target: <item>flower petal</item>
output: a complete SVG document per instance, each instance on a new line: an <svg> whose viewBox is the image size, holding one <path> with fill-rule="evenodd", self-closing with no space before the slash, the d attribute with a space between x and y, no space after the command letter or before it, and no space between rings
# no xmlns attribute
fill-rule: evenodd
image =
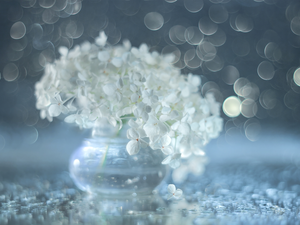
<svg viewBox="0 0 300 225"><path fill-rule="evenodd" d="M140 138L146 137L147 136L145 131L143 130L145 129L139 128L141 129L137 129L137 131L139 135Z"/></svg>
<svg viewBox="0 0 300 225"><path fill-rule="evenodd" d="M174 151L172 146L166 146L165 148L165 146L161 149L164 154L169 155L173 153L173 151Z"/></svg>
<svg viewBox="0 0 300 225"><path fill-rule="evenodd" d="M57 94L55 97L58 103L61 103L62 101L60 94Z"/></svg>
<svg viewBox="0 0 300 225"><path fill-rule="evenodd" d="M169 115L173 121L175 119L179 116L179 114L177 110L173 110Z"/></svg>
<svg viewBox="0 0 300 225"><path fill-rule="evenodd" d="M131 128L127 130L127 138L130 139L138 139L139 138L139 134L138 133L135 129Z"/></svg>
<svg viewBox="0 0 300 225"><path fill-rule="evenodd" d="M170 167L174 169L178 168L180 165L181 164L179 159L175 160L172 160L169 164Z"/></svg>
<svg viewBox="0 0 300 225"><path fill-rule="evenodd" d="M105 46L107 40L107 36L106 36L104 31L101 31L99 34L99 38L98 36L95 40L96 44L98 44L100 46Z"/></svg>
<svg viewBox="0 0 300 225"><path fill-rule="evenodd" d="M50 115L50 116L55 117L59 116L61 113L60 107L56 104L52 104L49 108L48 110Z"/></svg>
<svg viewBox="0 0 300 225"><path fill-rule="evenodd" d="M122 115L125 115L133 113L132 112L132 111L131 107L127 107L122 110Z"/></svg>
<svg viewBox="0 0 300 225"><path fill-rule="evenodd" d="M116 96L118 101L120 102L122 99L122 94L118 92L116 92Z"/></svg>
<svg viewBox="0 0 300 225"><path fill-rule="evenodd" d="M161 111L162 114L169 114L171 110L171 108L169 107L163 107Z"/></svg>
<svg viewBox="0 0 300 225"><path fill-rule="evenodd" d="M86 81L86 77L81 73L78 73L78 76L80 80Z"/></svg>
<svg viewBox="0 0 300 225"><path fill-rule="evenodd" d="M123 62L122 59L123 58L116 57L112 59L111 63L116 67L121 67Z"/></svg>
<svg viewBox="0 0 300 225"><path fill-rule="evenodd" d="M122 89L124 85L122 77L121 79L120 77L116 83L117 88L121 89L121 87Z"/></svg>
<svg viewBox="0 0 300 225"><path fill-rule="evenodd" d="M181 197L181 196L183 192L181 189L177 189L174 194L174 197L177 198Z"/></svg>
<svg viewBox="0 0 300 225"><path fill-rule="evenodd" d="M68 116L64 119L65 122L70 123L74 123L76 118L77 114L73 114Z"/></svg>
<svg viewBox="0 0 300 225"><path fill-rule="evenodd" d="M67 114L69 111L67 107L63 105L60 105L60 110L63 114Z"/></svg>
<svg viewBox="0 0 300 225"><path fill-rule="evenodd" d="M60 48L59 46L58 52L63 56L67 56L69 51L67 47L63 46L61 46Z"/></svg>
<svg viewBox="0 0 300 225"><path fill-rule="evenodd" d="M129 155L133 155L138 153L140 149L140 145L139 141L133 140L132 140L128 142L126 146L126 149Z"/></svg>
<svg viewBox="0 0 300 225"><path fill-rule="evenodd" d="M168 127L163 123L159 121L158 124L160 132L160 135L165 135L168 131Z"/></svg>
<svg viewBox="0 0 300 225"><path fill-rule="evenodd" d="M168 187L168 192L172 194L175 193L176 189L175 185L173 184L169 184Z"/></svg>
<svg viewBox="0 0 300 225"><path fill-rule="evenodd" d="M137 102L139 98L139 96L135 93L134 92L131 96L131 98L130 98L132 102Z"/></svg>
<svg viewBox="0 0 300 225"><path fill-rule="evenodd" d="M166 135L161 138L161 142L162 146L168 146L171 142L171 138L167 135Z"/></svg>
<svg viewBox="0 0 300 225"><path fill-rule="evenodd" d="M136 85L134 84L130 84L130 89L132 92L136 92L138 89Z"/></svg>
<svg viewBox="0 0 300 225"><path fill-rule="evenodd" d="M115 94L116 89L117 89L116 85L112 83L107 83L109 84L104 85L103 90L105 93L105 94L109 96Z"/></svg>
<svg viewBox="0 0 300 225"><path fill-rule="evenodd" d="M136 123L137 122L132 119L131 118L128 122L128 124L129 126L134 128L138 128L139 125Z"/></svg>
<svg viewBox="0 0 300 225"><path fill-rule="evenodd" d="M158 96L157 95L153 95L151 98L151 103L154 104L157 102L158 102Z"/></svg>
<svg viewBox="0 0 300 225"><path fill-rule="evenodd" d="M150 113L152 109L151 106L147 105L145 108L145 112Z"/></svg>
<svg viewBox="0 0 300 225"><path fill-rule="evenodd" d="M185 135L189 135L191 131L190 125L187 123L181 123L178 128L179 132L181 132L181 134Z"/></svg>
<svg viewBox="0 0 300 225"><path fill-rule="evenodd" d="M81 127L83 126L83 121L81 117L82 116L76 116L75 122L77 122L75 123Z"/></svg>
<svg viewBox="0 0 300 225"><path fill-rule="evenodd" d="M102 51L98 53L98 58L100 61L105 62L109 60L110 56L109 52L107 51Z"/></svg>
<svg viewBox="0 0 300 225"><path fill-rule="evenodd" d="M114 117L110 116L108 116L107 119L110 124L115 127L116 127L117 123L116 119Z"/></svg>
<svg viewBox="0 0 300 225"><path fill-rule="evenodd" d="M163 122L167 121L171 118L167 115L161 115L159 118L160 121Z"/></svg>
<svg viewBox="0 0 300 225"><path fill-rule="evenodd" d="M170 163L172 158L172 156L170 155L166 157L162 162L162 164L164 164L165 165Z"/></svg>
<svg viewBox="0 0 300 225"><path fill-rule="evenodd" d="M178 121L174 123L171 127L172 130L177 130L180 124L180 121Z"/></svg>
<svg viewBox="0 0 300 225"><path fill-rule="evenodd" d="M143 121L147 122L147 121L149 118L149 116L147 112L143 111L141 115L143 120Z"/></svg>
<svg viewBox="0 0 300 225"><path fill-rule="evenodd" d="M172 193L168 193L167 198L167 200L170 200L174 195Z"/></svg>

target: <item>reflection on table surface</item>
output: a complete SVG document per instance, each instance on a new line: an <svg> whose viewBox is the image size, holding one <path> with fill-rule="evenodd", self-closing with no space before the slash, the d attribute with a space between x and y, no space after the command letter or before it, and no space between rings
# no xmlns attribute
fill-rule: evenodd
<svg viewBox="0 0 300 225"><path fill-rule="evenodd" d="M125 224L252 224L299 224L300 187L299 138L288 133L277 133L271 129L263 131L258 141L251 142L238 132L222 135L207 146L207 154L210 161L202 175L187 174L179 179L173 179L172 173L156 190L152 196L141 196L133 194L120 199L91 195L81 191L75 186L68 173L68 160L71 153L81 142L84 136L71 129L63 129L59 126L51 126L46 133L42 133L36 143L31 145L23 144L14 148L2 150L0 160L0 224ZM181 199L175 199L167 200L167 187L169 183L174 183L176 187L182 189L184 194ZM19 134L23 135L20 129Z"/></svg>
<svg viewBox="0 0 300 225"><path fill-rule="evenodd" d="M202 176L196 176L189 174L183 182L176 183L176 187L181 188L184 193L181 199L166 200L168 183L172 182L172 175L157 188L154 194L147 196L141 196L134 194L120 198L98 196L82 192L75 187L68 173L62 168L49 169L42 168L38 170L1 168L0 197L0 224L141 224L273 224L300 224L299 215L300 193L300 168L294 165L275 165L258 163L244 164L209 164Z"/></svg>

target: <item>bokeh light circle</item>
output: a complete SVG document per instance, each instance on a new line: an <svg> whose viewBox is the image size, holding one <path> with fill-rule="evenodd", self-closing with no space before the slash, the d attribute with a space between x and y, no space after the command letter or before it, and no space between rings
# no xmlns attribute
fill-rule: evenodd
<svg viewBox="0 0 300 225"><path fill-rule="evenodd" d="M264 80L270 80L274 77L275 71L273 64L268 61L264 61L262 62L258 65L257 72L260 78Z"/></svg>
<svg viewBox="0 0 300 225"><path fill-rule="evenodd" d="M245 94L245 90L244 90L248 83L249 83L248 79L247 79L243 77L242 77L238 79L234 82L234 90L237 95L245 97L243 96L246 96L244 95L248 93L246 89L246 93Z"/></svg>
<svg viewBox="0 0 300 225"><path fill-rule="evenodd" d="M231 65L226 66L223 70L222 74L222 78L225 83L229 85L233 85L235 81L239 78L240 75L238 69L235 67Z"/></svg>
<svg viewBox="0 0 300 225"><path fill-rule="evenodd" d="M185 31L185 38L187 42L191 45L199 45L202 41L204 39L204 35L202 34L198 28L199 27L195 27L191 26L193 27L188 27Z"/></svg>
<svg viewBox="0 0 300 225"><path fill-rule="evenodd" d="M26 32L26 27L24 23L20 21L15 23L14 23L11 28L10 31L10 36L14 39L20 39L25 36Z"/></svg>
<svg viewBox="0 0 300 225"><path fill-rule="evenodd" d="M245 124L245 134L248 139L253 142L258 140L261 132L261 126L258 120L254 119L249 119Z"/></svg>
<svg viewBox="0 0 300 225"><path fill-rule="evenodd" d="M297 16L293 18L290 25L291 31L295 34L299 36L300 34L300 17L298 16Z"/></svg>
<svg viewBox="0 0 300 225"><path fill-rule="evenodd" d="M6 65L3 70L3 76L5 80L10 82L16 80L16 78L17 78L19 74L19 70L17 66L13 63L10 63Z"/></svg>
<svg viewBox="0 0 300 225"><path fill-rule="evenodd" d="M244 117L249 118L251 118L255 116L257 112L257 106L254 100L250 99L245 99L241 104L241 113Z"/></svg>
<svg viewBox="0 0 300 225"><path fill-rule="evenodd" d="M204 4L203 0L184 0L184 5L187 10L192 13L196 13L200 11L203 8Z"/></svg>
<svg viewBox="0 0 300 225"><path fill-rule="evenodd" d="M154 12L149 12L144 18L144 23L146 27L150 30L154 31L158 30L162 27L164 23L164 19L162 15L160 13Z"/></svg>
<svg viewBox="0 0 300 225"><path fill-rule="evenodd" d="M199 21L198 25L201 32L205 35L210 35L214 34L217 30L218 29L218 25L211 20L210 18L206 17L202 17Z"/></svg>
<svg viewBox="0 0 300 225"><path fill-rule="evenodd" d="M239 98L235 96L229 96L223 103L223 112L229 117L236 117L240 115L241 111L241 102Z"/></svg>
<svg viewBox="0 0 300 225"><path fill-rule="evenodd" d="M212 21L219 24L222 23L224 23L228 18L228 12L224 6L220 5L211 5L209 9L209 16Z"/></svg>
<svg viewBox="0 0 300 225"><path fill-rule="evenodd" d="M213 60L216 56L217 52L217 50L214 45L213 46L210 42L204 41L202 41L197 47L196 52L199 58L204 61L209 61Z"/></svg>
<svg viewBox="0 0 300 225"><path fill-rule="evenodd" d="M293 79L295 83L299 86L300 86L300 68L299 68L296 70L295 71L293 75Z"/></svg>

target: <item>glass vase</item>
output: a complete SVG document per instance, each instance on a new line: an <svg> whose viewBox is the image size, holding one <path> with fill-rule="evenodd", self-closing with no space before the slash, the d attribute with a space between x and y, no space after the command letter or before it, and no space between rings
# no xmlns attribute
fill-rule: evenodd
<svg viewBox="0 0 300 225"><path fill-rule="evenodd" d="M81 190L93 193L97 193L105 195L116 195L120 196L124 195L149 194L159 185L166 175L166 167L161 163L165 156L158 150L153 150L149 147L141 149L137 155L129 155L125 148L129 140L123 137L104 137L94 136L93 138L85 140L81 146L71 155L69 167L70 173L75 183Z"/></svg>

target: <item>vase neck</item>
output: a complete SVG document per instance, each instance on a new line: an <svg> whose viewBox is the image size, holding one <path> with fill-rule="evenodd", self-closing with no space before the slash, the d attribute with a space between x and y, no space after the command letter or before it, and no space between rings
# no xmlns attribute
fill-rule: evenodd
<svg viewBox="0 0 300 225"><path fill-rule="evenodd" d="M118 128L113 126L109 123L108 123L107 119L98 119L94 124L91 134L91 138L106 137L114 137L118 136L118 132L119 132Z"/></svg>

